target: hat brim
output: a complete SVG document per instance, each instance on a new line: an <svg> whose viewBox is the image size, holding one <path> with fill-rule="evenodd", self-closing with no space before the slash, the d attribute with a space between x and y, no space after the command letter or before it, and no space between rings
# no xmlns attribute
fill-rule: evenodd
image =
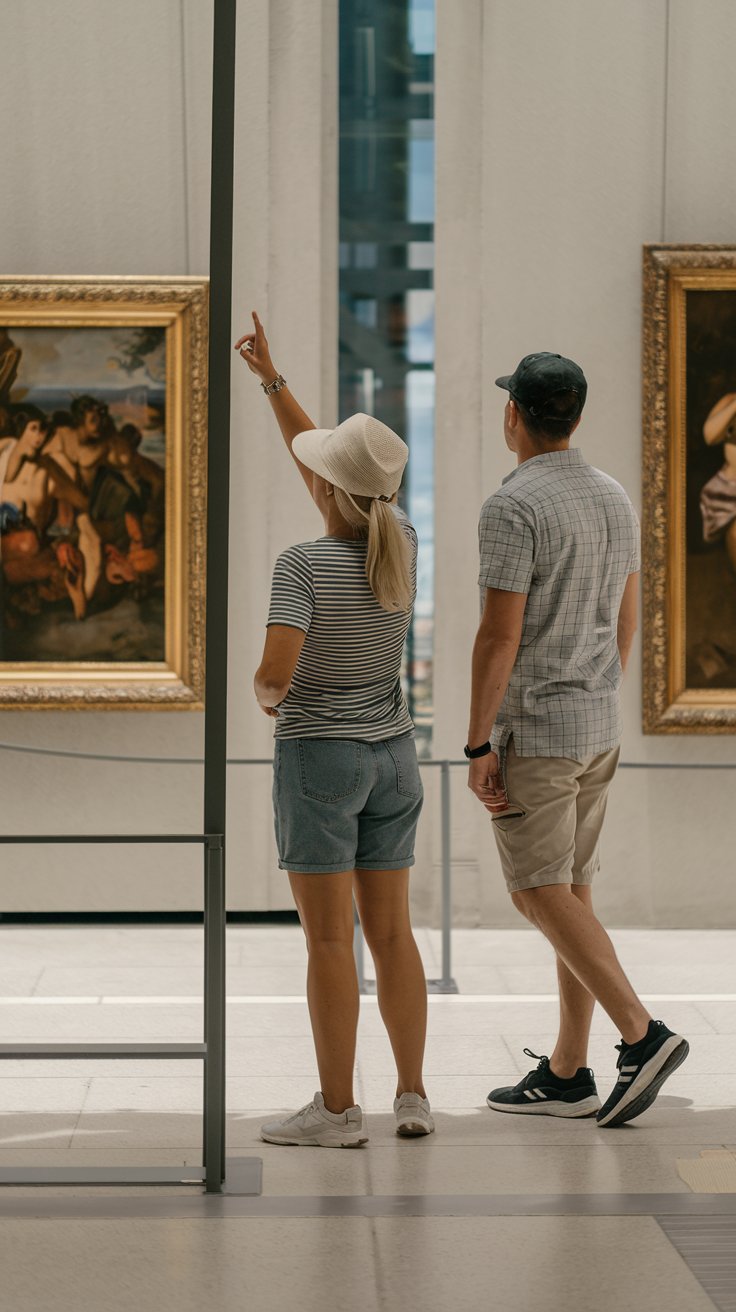
<svg viewBox="0 0 736 1312"><path fill-rule="evenodd" d="M513 375L506 376L501 376L495 380L495 385L507 391L511 391L511 383Z"/></svg>
<svg viewBox="0 0 736 1312"><path fill-rule="evenodd" d="M327 438L331 436L334 430L326 429L310 429L300 433L292 440L292 451L295 457L304 465L326 481L336 485L334 476L330 471L323 458L322 449Z"/></svg>

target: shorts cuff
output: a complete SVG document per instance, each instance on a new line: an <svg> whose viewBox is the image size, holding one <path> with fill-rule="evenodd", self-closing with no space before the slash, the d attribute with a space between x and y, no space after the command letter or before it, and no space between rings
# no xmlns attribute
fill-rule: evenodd
<svg viewBox="0 0 736 1312"><path fill-rule="evenodd" d="M595 876L600 871L600 864L597 863L583 868L581 871L573 872L572 881L574 885L583 885L588 886L592 884Z"/></svg>
<svg viewBox="0 0 736 1312"><path fill-rule="evenodd" d="M543 887L555 885L570 885L574 882L570 870L566 869L555 872L547 872L520 877L506 883L509 893L513 893L532 890Z"/></svg>
<svg viewBox="0 0 736 1312"><path fill-rule="evenodd" d="M280 869L293 873L317 874L322 873L326 874L335 873L351 872L355 868L352 864L338 863L334 864L326 863L315 864L311 863L289 862L280 859L278 864Z"/></svg>
<svg viewBox="0 0 736 1312"><path fill-rule="evenodd" d="M356 860L355 870L395 870L413 867L415 863L415 858L413 855L402 860L390 861L372 861Z"/></svg>

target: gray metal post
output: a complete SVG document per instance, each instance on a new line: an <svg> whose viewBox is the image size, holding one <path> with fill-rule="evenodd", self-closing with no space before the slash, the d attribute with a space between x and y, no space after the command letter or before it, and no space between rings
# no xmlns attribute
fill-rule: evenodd
<svg viewBox="0 0 736 1312"><path fill-rule="evenodd" d="M365 947L363 931L355 905L354 906L354 936L353 943L357 977L358 977L359 993L364 994L369 991L366 985L365 974Z"/></svg>
<svg viewBox="0 0 736 1312"><path fill-rule="evenodd" d="M452 914L451 857L451 819L450 760L444 760L440 762L441 782L441 920L442 942L442 972L440 980L428 980L428 991L432 993L458 994L458 988L451 974L451 936Z"/></svg>
<svg viewBox="0 0 736 1312"><path fill-rule="evenodd" d="M205 916L207 976L206 982L205 1145L207 1192L221 1192L225 1172L224 1059L225 1029L225 860L227 749L228 563L230 446L230 374L232 355L232 259L236 0L215 0L214 9L210 250L210 327L209 346L206 658L204 745Z"/></svg>
<svg viewBox="0 0 736 1312"><path fill-rule="evenodd" d="M451 888L451 785L449 761L443 761L441 769L442 850L442 983L449 986L452 982L451 975L451 931L452 911Z"/></svg>
<svg viewBox="0 0 736 1312"><path fill-rule="evenodd" d="M208 835L205 850L205 925L204 1031L207 1050L204 1069L204 1156L206 1191L220 1193L225 1175L225 1010L226 1006L225 947L226 930L225 909L224 849L222 835Z"/></svg>

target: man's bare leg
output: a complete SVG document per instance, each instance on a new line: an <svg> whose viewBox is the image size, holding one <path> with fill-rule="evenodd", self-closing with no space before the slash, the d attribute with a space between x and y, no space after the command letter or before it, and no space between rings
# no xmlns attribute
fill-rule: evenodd
<svg viewBox="0 0 736 1312"><path fill-rule="evenodd" d="M545 886L512 894L513 903L545 935L568 970L600 1004L617 1027L625 1043L634 1045L646 1034L651 1017L638 998L621 967L610 939L589 905L573 894L571 885Z"/></svg>
<svg viewBox="0 0 736 1312"><path fill-rule="evenodd" d="M588 990L557 955L557 970L560 1005L560 1024L558 1038L550 1060L552 1073L563 1079L573 1078L579 1068L588 1066L588 1044L595 999ZM571 892L592 910L592 892L589 885L572 885Z"/></svg>

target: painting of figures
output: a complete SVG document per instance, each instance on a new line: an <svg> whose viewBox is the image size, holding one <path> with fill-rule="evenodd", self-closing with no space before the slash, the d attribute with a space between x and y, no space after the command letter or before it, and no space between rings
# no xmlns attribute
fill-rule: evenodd
<svg viewBox="0 0 736 1312"><path fill-rule="evenodd" d="M123 280L104 289L84 283L75 287L0 285L0 672L0 700L18 701L21 683L43 702L177 705L198 700L192 680L202 656L192 649L187 619L194 620L201 606L204 518L204 370L206 287L201 279L138 285ZM190 533L192 509L196 511L194 534ZM191 350L200 354L195 368Z"/></svg>
<svg viewBox="0 0 736 1312"><path fill-rule="evenodd" d="M644 488L643 506L644 726L646 732L713 733L736 732L736 248L715 246L648 246L644 253Z"/></svg>
<svg viewBox="0 0 736 1312"><path fill-rule="evenodd" d="M686 398L687 460L687 627L686 674L688 687L707 689L736 689L736 289L732 291L688 291L686 301L687 357Z"/></svg>

